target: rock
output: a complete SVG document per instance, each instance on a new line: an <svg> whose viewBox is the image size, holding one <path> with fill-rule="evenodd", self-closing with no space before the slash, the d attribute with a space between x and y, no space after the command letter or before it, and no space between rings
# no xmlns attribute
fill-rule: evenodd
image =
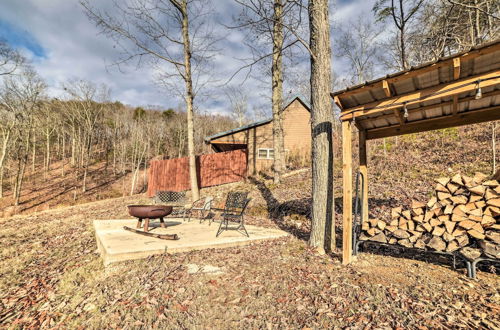
<svg viewBox="0 0 500 330"><path fill-rule="evenodd" d="M474 260L480 257L482 253L480 249L469 247L465 247L461 249L460 252L464 257L470 260Z"/></svg>
<svg viewBox="0 0 500 330"><path fill-rule="evenodd" d="M406 231L401 229L397 229L392 233L394 237L401 239L406 239L410 237L410 234Z"/></svg>
<svg viewBox="0 0 500 330"><path fill-rule="evenodd" d="M440 237L434 236L427 244L427 246L437 251L444 251L446 247L446 243Z"/></svg>
<svg viewBox="0 0 500 330"><path fill-rule="evenodd" d="M384 233L382 232L380 232L380 233L370 238L371 241L379 242L383 243L387 243L387 239Z"/></svg>
<svg viewBox="0 0 500 330"><path fill-rule="evenodd" d="M500 232L496 231L488 230L490 231L486 231L485 235L488 240L492 241L498 245L500 245Z"/></svg>
<svg viewBox="0 0 500 330"><path fill-rule="evenodd" d="M493 258L500 259L500 245L495 244L487 241L479 241L479 246L483 249L483 253L487 256L491 258Z"/></svg>

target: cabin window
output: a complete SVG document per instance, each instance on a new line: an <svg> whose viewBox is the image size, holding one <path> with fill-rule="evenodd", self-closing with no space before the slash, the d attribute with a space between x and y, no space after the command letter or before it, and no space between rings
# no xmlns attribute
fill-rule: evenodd
<svg viewBox="0 0 500 330"><path fill-rule="evenodd" d="M274 159L274 149L270 148L259 148L258 151L258 159Z"/></svg>

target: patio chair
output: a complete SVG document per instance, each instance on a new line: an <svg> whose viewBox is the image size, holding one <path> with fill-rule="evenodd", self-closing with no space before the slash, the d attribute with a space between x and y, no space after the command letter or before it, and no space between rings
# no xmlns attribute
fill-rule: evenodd
<svg viewBox="0 0 500 330"><path fill-rule="evenodd" d="M203 198L202 198L194 202L190 208L186 210L185 216L189 222L190 220L194 215L199 214L200 218L200 223L207 218L210 214L213 198L214 197L208 196Z"/></svg>
<svg viewBox="0 0 500 330"><path fill-rule="evenodd" d="M249 235L244 225L244 213L250 201L247 197L248 193L234 192L230 192L227 197L223 213L221 215L222 219L218 230L216 236L217 237L225 230L235 230L249 237ZM229 227L229 222L238 224L236 227Z"/></svg>
<svg viewBox="0 0 500 330"><path fill-rule="evenodd" d="M186 196L186 192L164 191L157 191L153 199L154 203L163 205L172 206L174 210L166 217L173 218L185 218L186 214L188 201Z"/></svg>

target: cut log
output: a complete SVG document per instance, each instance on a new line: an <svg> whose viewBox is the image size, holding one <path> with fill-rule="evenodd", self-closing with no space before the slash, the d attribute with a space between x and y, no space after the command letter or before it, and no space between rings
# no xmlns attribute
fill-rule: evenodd
<svg viewBox="0 0 500 330"><path fill-rule="evenodd" d="M444 214L440 216L439 215L438 219L441 223L445 221L449 221L450 220L450 216L445 214Z"/></svg>
<svg viewBox="0 0 500 330"><path fill-rule="evenodd" d="M383 243L387 243L387 239L384 233L382 232L381 232L376 235L370 238L371 242L372 241Z"/></svg>
<svg viewBox="0 0 500 330"><path fill-rule="evenodd" d="M438 218L434 218L429 221L430 226L434 227L440 225L441 225L442 221L441 222Z"/></svg>
<svg viewBox="0 0 500 330"><path fill-rule="evenodd" d="M398 240L398 244L402 246L410 248L414 246L413 245L410 241L409 239L400 239L402 240Z"/></svg>
<svg viewBox="0 0 500 330"><path fill-rule="evenodd" d="M484 233L484 230L481 224L476 222L472 228L471 229L476 231L482 234Z"/></svg>
<svg viewBox="0 0 500 330"><path fill-rule="evenodd" d="M408 220L411 220L411 212L410 210L406 210L401 213L403 216L404 217Z"/></svg>
<svg viewBox="0 0 500 330"><path fill-rule="evenodd" d="M394 237L401 239L406 239L410 237L410 235L407 231L399 229L397 229L392 233Z"/></svg>
<svg viewBox="0 0 500 330"><path fill-rule="evenodd" d="M446 186L449 183L450 179L451 178L446 177L443 177L436 179L436 182L442 185L442 186Z"/></svg>
<svg viewBox="0 0 500 330"><path fill-rule="evenodd" d="M489 187L493 187L493 188L498 186L499 184L500 183L496 180L487 180L486 182L485 180L482 184Z"/></svg>
<svg viewBox="0 0 500 330"><path fill-rule="evenodd" d="M473 229L469 230L466 232L471 236L477 239L481 240L485 238L485 235Z"/></svg>
<svg viewBox="0 0 500 330"><path fill-rule="evenodd" d="M500 207L500 198L493 198L486 201L487 205L497 207L497 208Z"/></svg>
<svg viewBox="0 0 500 330"><path fill-rule="evenodd" d="M391 233L398 229L398 228L399 227L395 226L389 225L391 226L388 226L384 229L387 231L391 232Z"/></svg>
<svg viewBox="0 0 500 330"><path fill-rule="evenodd" d="M455 206L452 204L448 205L444 208L443 214L444 213L445 215L449 215L453 213L452 212Z"/></svg>
<svg viewBox="0 0 500 330"><path fill-rule="evenodd" d="M456 236L456 240L461 248L469 244L469 236L465 234L464 235L458 236Z"/></svg>
<svg viewBox="0 0 500 330"><path fill-rule="evenodd" d="M446 229L446 231L450 234L452 234L454 229L456 225L456 222L450 221L445 221L444 225Z"/></svg>
<svg viewBox="0 0 500 330"><path fill-rule="evenodd" d="M371 228L365 232L370 236L374 236L376 233L375 228Z"/></svg>
<svg viewBox="0 0 500 330"><path fill-rule="evenodd" d="M436 215L433 213L435 212L427 211L425 214L423 221L423 222L427 222Z"/></svg>
<svg viewBox="0 0 500 330"><path fill-rule="evenodd" d="M427 204L426 204L429 209L433 207L436 203L437 202L437 198L434 196L430 198Z"/></svg>
<svg viewBox="0 0 500 330"><path fill-rule="evenodd" d="M415 248L424 249L425 249L426 244L425 243L422 239L418 239L415 243L414 246Z"/></svg>
<svg viewBox="0 0 500 330"><path fill-rule="evenodd" d="M482 220L482 216L470 215L469 214L468 219L473 221L478 222L480 223Z"/></svg>
<svg viewBox="0 0 500 330"><path fill-rule="evenodd" d="M467 230L469 230L474 226L475 222L473 221L467 220L466 220L459 222L458 225L463 228Z"/></svg>
<svg viewBox="0 0 500 330"><path fill-rule="evenodd" d="M396 207L391 210L391 216L392 218L396 218L400 216L402 211L402 207Z"/></svg>
<svg viewBox="0 0 500 330"><path fill-rule="evenodd" d="M459 174L457 174L451 178L451 182L459 185L463 185L464 183L462 179L462 176Z"/></svg>
<svg viewBox="0 0 500 330"><path fill-rule="evenodd" d="M481 225L484 227L488 227L493 225L497 222L496 221L493 217L487 215L483 215L481 222Z"/></svg>
<svg viewBox="0 0 500 330"><path fill-rule="evenodd" d="M485 212L485 214L487 214L491 216L495 217L500 215L500 208L493 206L489 206L485 209L488 210L489 210L489 214Z"/></svg>
<svg viewBox="0 0 500 330"><path fill-rule="evenodd" d="M495 243L500 245L500 232L495 231L491 230L487 231L485 236L486 236L487 239Z"/></svg>
<svg viewBox="0 0 500 330"><path fill-rule="evenodd" d="M482 196L484 195L486 189L485 186L481 185L479 185L472 187L468 188L469 191L474 194Z"/></svg>
<svg viewBox="0 0 500 330"><path fill-rule="evenodd" d="M432 235L437 236L442 236L444 234L445 230L445 228L440 226L436 226L435 228L434 226L434 229L432 233Z"/></svg>
<svg viewBox="0 0 500 330"><path fill-rule="evenodd" d="M456 228L455 229L452 234L455 238L456 237L462 236L466 234L466 231L463 229L458 227Z"/></svg>
<svg viewBox="0 0 500 330"><path fill-rule="evenodd" d="M474 175L473 180L477 183L481 183L487 179L488 177L489 176L485 174L480 172L476 172Z"/></svg>
<svg viewBox="0 0 500 330"><path fill-rule="evenodd" d="M378 222L380 221L377 219L369 219L368 221L371 227L376 227Z"/></svg>
<svg viewBox="0 0 500 330"><path fill-rule="evenodd" d="M450 193L446 192L439 192L441 191L437 192L437 196L439 201L442 201L451 197L453 196Z"/></svg>
<svg viewBox="0 0 500 330"><path fill-rule="evenodd" d="M495 190L488 188L485 193L485 198L486 200L495 199L499 197L498 193L496 192L495 191Z"/></svg>
<svg viewBox="0 0 500 330"><path fill-rule="evenodd" d="M391 226L393 226L397 227L399 223L399 220L398 219L394 219L388 224Z"/></svg>
<svg viewBox="0 0 500 330"><path fill-rule="evenodd" d="M464 205L458 205L453 209L452 214L455 215L459 216L464 217L466 216L466 212L465 214L466 209L462 206Z"/></svg>
<svg viewBox="0 0 500 330"><path fill-rule="evenodd" d="M398 240L396 239L398 238L391 237L388 242L390 244L396 244Z"/></svg>
<svg viewBox="0 0 500 330"><path fill-rule="evenodd" d="M473 209L468 212L469 216L475 216L482 217L483 214L482 209L478 208L477 209Z"/></svg>
<svg viewBox="0 0 500 330"><path fill-rule="evenodd" d="M470 203L474 203L483 199L483 197L484 196L480 195L471 194L468 201Z"/></svg>
<svg viewBox="0 0 500 330"><path fill-rule="evenodd" d="M364 232L365 231L369 229L370 227L369 223L367 222L363 222L361 228Z"/></svg>
<svg viewBox="0 0 500 330"><path fill-rule="evenodd" d="M411 219L413 219L413 221L420 223L424 221L424 215L417 215L419 216L415 216Z"/></svg>
<svg viewBox="0 0 500 330"><path fill-rule="evenodd" d="M416 226L415 231L422 232L426 231L426 230L423 225L420 225L420 224Z"/></svg>
<svg viewBox="0 0 500 330"><path fill-rule="evenodd" d="M421 226L423 226L427 232L431 232L433 230L433 226L428 222L429 223L425 223Z"/></svg>
<svg viewBox="0 0 500 330"><path fill-rule="evenodd" d="M481 209L485 207L486 206L486 202L483 200L482 200L475 202L476 209L477 208L481 208Z"/></svg>
<svg viewBox="0 0 500 330"><path fill-rule="evenodd" d="M167 240L178 240L179 238L177 234L159 234L148 232L143 231L128 227L129 226L124 226L123 229L142 235L155 238Z"/></svg>
<svg viewBox="0 0 500 330"><path fill-rule="evenodd" d="M461 187L460 185L453 183L448 183L446 186L450 193L453 194Z"/></svg>
<svg viewBox="0 0 500 330"><path fill-rule="evenodd" d="M420 215L424 214L424 209L422 208L413 208L411 212L412 212L413 215Z"/></svg>
<svg viewBox="0 0 500 330"><path fill-rule="evenodd" d="M381 230L384 230L385 229L387 225L385 221L383 221L379 220L377 223L377 227Z"/></svg>
<svg viewBox="0 0 500 330"><path fill-rule="evenodd" d="M454 196L450 197L450 201L451 200L453 204L464 204L468 203L468 198L466 196L462 195L456 195L458 196Z"/></svg>
<svg viewBox="0 0 500 330"><path fill-rule="evenodd" d="M500 185L496 187L495 186L494 190L496 193L500 195Z"/></svg>
<svg viewBox="0 0 500 330"><path fill-rule="evenodd" d="M458 242L455 240L448 242L448 244L446 250L446 252L453 252L459 249L460 248Z"/></svg>
<svg viewBox="0 0 500 330"><path fill-rule="evenodd" d="M449 195L449 191L445 186L438 183L435 188L436 192L439 193L439 192L448 193Z"/></svg>
<svg viewBox="0 0 500 330"><path fill-rule="evenodd" d="M486 241L479 241L479 245L482 249L484 254L489 257L492 258L500 259L500 245L496 244Z"/></svg>
<svg viewBox="0 0 500 330"><path fill-rule="evenodd" d="M447 242L453 241L454 240L454 236L447 232L445 232L441 237Z"/></svg>
<svg viewBox="0 0 500 330"><path fill-rule="evenodd" d="M465 186L470 186L473 181L473 178L465 175L462 175L462 181L463 181Z"/></svg>
<svg viewBox="0 0 500 330"><path fill-rule="evenodd" d="M427 205L424 203L419 201L413 200L412 201L411 208L414 209L421 208L423 208Z"/></svg>
<svg viewBox="0 0 500 330"><path fill-rule="evenodd" d="M465 247L461 249L460 252L464 257L470 260L474 260L480 257L481 255L481 250L475 248L469 247Z"/></svg>
<svg viewBox="0 0 500 330"><path fill-rule="evenodd" d="M452 214L451 219L451 221L458 222L468 220L468 217L464 216L460 216L455 214Z"/></svg>
<svg viewBox="0 0 500 330"><path fill-rule="evenodd" d="M446 247L446 244L442 238L435 236L427 243L427 246L437 251L444 251Z"/></svg>
<svg viewBox="0 0 500 330"><path fill-rule="evenodd" d="M466 191L465 187L462 187L456 191L454 195L456 196L463 195L467 193L467 189Z"/></svg>

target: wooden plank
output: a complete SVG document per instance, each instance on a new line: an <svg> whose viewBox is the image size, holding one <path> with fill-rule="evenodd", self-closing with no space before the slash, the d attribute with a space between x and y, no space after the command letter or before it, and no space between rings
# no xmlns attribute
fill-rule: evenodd
<svg viewBox="0 0 500 330"><path fill-rule="evenodd" d="M344 108L339 98L340 97L335 96L334 98L334 102L341 110L341 112Z"/></svg>
<svg viewBox="0 0 500 330"><path fill-rule="evenodd" d="M458 114L458 109L459 105L458 100L458 94L456 94L453 96L452 113L454 115Z"/></svg>
<svg viewBox="0 0 500 330"><path fill-rule="evenodd" d="M496 106L492 107L488 107L466 112L462 112L455 116L451 115L406 123L405 126L396 125L377 129L367 130L367 139L374 139L413 133L466 125L496 120L500 120L500 106Z"/></svg>
<svg viewBox="0 0 500 330"><path fill-rule="evenodd" d="M382 82L382 87L386 96L389 97L393 96L392 95L390 87L388 81L384 79Z"/></svg>
<svg viewBox="0 0 500 330"><path fill-rule="evenodd" d="M343 264L349 264L352 260L352 143L351 145L352 132L351 123L345 120L342 124L342 141L343 163L343 243L342 260Z"/></svg>
<svg viewBox="0 0 500 330"><path fill-rule="evenodd" d="M363 223L367 222L369 217L368 200L368 181L367 160L367 156L366 135L366 131L362 130L363 131L359 131L359 170L363 177L364 178L363 183L363 191L362 212L361 217Z"/></svg>
<svg viewBox="0 0 500 330"><path fill-rule="evenodd" d="M482 74L447 83L400 95L387 99L379 100L362 105L345 109L345 113L341 116L341 120L351 120L355 114L356 117L363 115L371 115L401 107L404 102L408 105L418 104L424 101L428 101L442 98L466 92L475 91L477 80L481 79L481 86L483 88L496 85L500 83L500 69L486 74Z"/></svg>
<svg viewBox="0 0 500 330"><path fill-rule="evenodd" d="M394 109L393 111L395 116L398 120L400 124L400 125L404 125L405 124L405 120L406 118L405 119L402 113L401 114L401 109L397 108L399 109Z"/></svg>
<svg viewBox="0 0 500 330"><path fill-rule="evenodd" d="M460 76L461 62L460 58L454 58L453 61L453 76L455 80L459 79Z"/></svg>
<svg viewBox="0 0 500 330"><path fill-rule="evenodd" d="M408 109L409 113L417 111L423 111L428 109L432 109L446 106L453 105L453 101L447 101L445 102L437 103L433 105L424 106L414 109ZM364 124L367 122L372 120L376 118L377 119L392 117L396 114L387 114L385 115L365 119L357 117L356 122L358 128L361 127L361 130L366 129ZM469 96L462 98L458 99L458 106L461 104L461 103L465 103L469 101L475 100L475 96ZM500 94L500 90L496 90L483 94L483 98L495 96ZM457 112L458 108L457 106Z"/></svg>
<svg viewBox="0 0 500 330"><path fill-rule="evenodd" d="M453 58L449 58L435 63L405 72L402 72L392 77L387 77L387 78L378 80L370 84L368 84L339 93L337 92L331 93L331 97L339 96L339 99L355 94L361 93L374 88L381 88L384 80L385 80L389 83L394 83L399 81L409 79L421 75L430 71L438 70L441 68L453 65ZM500 50L500 42L499 42L492 45L490 45L481 49L471 51L454 57L455 58L460 58L461 63L471 60L480 56L486 55Z"/></svg>

